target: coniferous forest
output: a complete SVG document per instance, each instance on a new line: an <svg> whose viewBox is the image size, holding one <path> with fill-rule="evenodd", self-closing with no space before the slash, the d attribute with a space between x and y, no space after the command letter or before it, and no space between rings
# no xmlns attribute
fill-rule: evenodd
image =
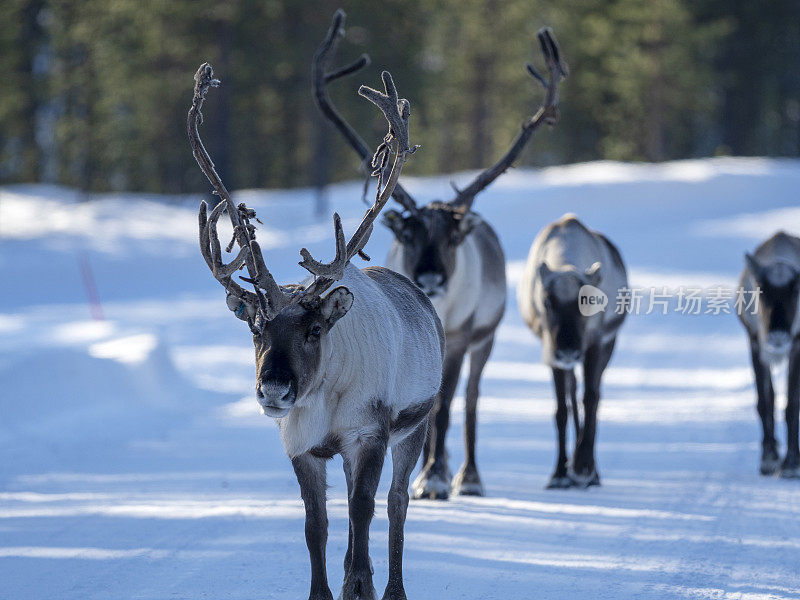
<svg viewBox="0 0 800 600"><path fill-rule="evenodd" d="M545 24L552 27L572 72L561 88L561 124L528 147L520 163L535 166L600 159L651 161L718 155L800 155L800 3L795 0L772 0L769 12L746 0L563 0L557 3L534 0L321 0L310 2L295 0L5 0L0 38L0 182L53 182L91 191L128 190L173 193L206 189L186 143L185 122L195 71L201 61L209 61L224 84L205 105L206 137L219 170L230 187L295 187L356 177L358 165L352 153L318 117L310 94L310 59L340 4L348 12L348 35L338 52L343 62L367 52L373 61L368 69L330 86L336 103L353 123L372 124L371 140L381 136L386 125L355 92L360 83L378 82L380 69L389 69L414 108L414 139L426 149L409 166L409 174L428 174L483 167L503 151L525 117L540 104L541 91L524 68L537 54L535 32Z"/></svg>

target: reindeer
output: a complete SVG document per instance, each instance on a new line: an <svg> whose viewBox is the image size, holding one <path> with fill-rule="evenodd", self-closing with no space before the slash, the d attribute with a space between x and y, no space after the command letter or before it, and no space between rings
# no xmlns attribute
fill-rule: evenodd
<svg viewBox="0 0 800 600"><path fill-rule="evenodd" d="M543 361L552 368L557 404L555 416L558 435L558 453L556 467L546 488L586 487L600 484L594 453L597 409L600 397L601 379L613 353L617 332L625 317L626 311L607 310L609 298L616 299L620 290L628 288L626 270L619 251L605 236L586 227L573 215L567 214L541 231L533 242L517 292L519 308L522 318L542 343ZM569 469L566 448L566 435L568 416L566 394L570 395L576 435L576 447ZM577 406L575 367L579 362L583 363L584 385L584 422L581 427Z"/></svg>
<svg viewBox="0 0 800 600"><path fill-rule="evenodd" d="M454 188L455 198L447 202L435 201L421 208L401 185L394 186L393 197L404 211L387 210L383 221L395 235L385 266L406 276L417 284L431 300L444 326L446 346L441 395L432 413L422 470L412 487L414 498L447 499L449 494L484 495L484 489L477 469L475 453L477 408L481 375L492 350L496 329L504 313L506 298L505 260L498 237L490 225L473 210L474 198L512 165L534 132L544 123L554 124L557 119L557 85L567 72L551 30L545 27L537 34L550 76L549 82L528 64L528 71L546 90L545 102L535 115L526 120L509 150L496 164L482 172L465 189ZM364 162L371 156L368 147L332 104L327 92L327 83L359 70L370 63L366 54L349 65L328 74L327 68L345 31L345 14L340 9L334 16L332 25L314 58L312 73L314 97L320 110ZM470 366L466 392L465 461L452 481L447 462L445 440L450 418L450 405L456 389L462 365L468 353Z"/></svg>
<svg viewBox="0 0 800 600"><path fill-rule="evenodd" d="M740 279L740 293L758 294L754 309L740 308L737 312L749 338L751 356L757 391L757 410L761 420L763 432L760 471L763 476L778 473L785 478L800 478L800 449L798 445L798 413L800 409L800 327L798 296L800 292L800 239L782 232L778 232L758 246L753 254L745 253L745 266ZM787 405L785 411L787 430L787 449L784 461L780 461L774 431L774 393L771 368L784 362L788 358Z"/></svg>
<svg viewBox="0 0 800 600"><path fill-rule="evenodd" d="M195 158L222 201L208 214L204 201L199 211L200 247L206 263L227 292L227 306L251 328L255 348L256 398L264 414L276 418L284 446L296 473L306 511L305 534L311 562L311 600L333 600L326 576L326 459L342 454L348 492L350 530L341 598L348 599L375 599L368 548L370 523L374 512L374 499L388 446L392 449L393 477L388 499L389 531L389 577L384 600L404 600L402 557L409 479L425 440L427 418L439 389L445 335L430 300L408 279L385 268L371 267L361 270L349 263L362 250L372 232L372 225L389 198L408 155L417 148L409 145L410 104L398 96L389 72L382 74L386 94L362 85L359 94L380 107L391 128L374 159L377 165L389 160L390 151L395 157L389 175L380 170L377 197L349 241L345 240L339 215L334 215L336 254L332 263L318 263L304 247L300 264L315 277L306 284L279 286L268 270L250 222L256 214L242 204L235 207L197 133L202 104L209 87L219 85L209 64L202 65L195 76L194 98L188 117L188 133ZM226 208L234 226L234 238L241 250L227 265L222 260L216 222ZM244 290L231 276L244 265L255 291ZM343 284L325 293L337 282Z"/></svg>

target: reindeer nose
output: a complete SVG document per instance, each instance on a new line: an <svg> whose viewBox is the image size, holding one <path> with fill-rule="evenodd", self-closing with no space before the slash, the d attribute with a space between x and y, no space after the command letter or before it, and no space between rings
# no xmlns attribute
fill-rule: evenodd
<svg viewBox="0 0 800 600"><path fill-rule="evenodd" d="M555 355L558 360L565 363L570 364L574 363L580 360L581 355L580 350L568 350L560 349L555 351Z"/></svg>
<svg viewBox="0 0 800 600"><path fill-rule="evenodd" d="M427 294L431 295L439 291L443 284L444 278L441 274L429 272L421 274L416 277L416 283L421 290Z"/></svg>
<svg viewBox="0 0 800 600"><path fill-rule="evenodd" d="M271 417L278 418L286 416L294 405L296 398L296 388L293 382L284 382L277 380L265 380L256 387L257 400L264 414Z"/></svg>
<svg viewBox="0 0 800 600"><path fill-rule="evenodd" d="M256 391L259 402L263 405L267 404L274 405L288 403L292 401L293 390L290 382L269 381L265 381L258 386Z"/></svg>

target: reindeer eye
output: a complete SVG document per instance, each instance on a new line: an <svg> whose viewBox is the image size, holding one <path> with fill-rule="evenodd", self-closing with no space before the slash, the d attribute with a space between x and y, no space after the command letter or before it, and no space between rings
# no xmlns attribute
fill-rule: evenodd
<svg viewBox="0 0 800 600"><path fill-rule="evenodd" d="M319 325L315 325L310 329L309 333L309 337L314 338L316 338L320 336L321 332L321 326Z"/></svg>

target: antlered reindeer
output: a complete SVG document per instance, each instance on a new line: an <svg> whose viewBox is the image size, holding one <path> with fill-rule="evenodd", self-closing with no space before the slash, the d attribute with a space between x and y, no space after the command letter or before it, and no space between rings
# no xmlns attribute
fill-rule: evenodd
<svg viewBox="0 0 800 600"><path fill-rule="evenodd" d="M779 471L780 476L786 478L800 478L800 447L798 443L798 425L800 409L800 309L800 238L779 231L757 247L754 253L745 255L746 263L739 282L743 293L759 293L757 310L745 309L739 310L739 317L748 334L757 391L757 408L762 424L763 433L760 472L764 475L771 475ZM780 461L774 430L774 394L771 367L788 359L787 405L785 411L787 431L787 448L784 460Z"/></svg>
<svg viewBox="0 0 800 600"><path fill-rule="evenodd" d="M589 229L573 215L567 214L541 231L533 241L518 289L518 305L523 320L541 340L543 361L552 368L557 404L555 417L558 434L558 454L556 466L547 488L584 487L600 484L594 453L601 379L613 353L617 332L627 313L608 307L628 285L626 270L618 249L604 236ZM566 398L570 394L576 433L576 447L570 464L566 450L567 409ZM584 379L584 423L580 424L577 407L575 367L582 362ZM598 299L594 306L585 300Z"/></svg>
<svg viewBox="0 0 800 600"><path fill-rule="evenodd" d="M201 252L216 279L226 288L228 307L251 327L255 347L256 397L264 413L276 419L284 445L296 473L306 511L305 534L311 562L311 600L332 600L327 580L325 552L327 536L326 495L326 459L342 454L348 490L350 531L342 593L344 600L375 599L368 545L375 495L388 446L392 448L393 478L388 498L389 530L389 577L384 600L405 600L402 576L403 531L407 508L409 478L423 446L428 415L439 389L445 337L431 302L410 280L384 268L372 267L360 270L348 263L368 241L374 221L390 197L407 156L417 148L409 146L409 102L398 99L390 74L382 73L386 94L362 86L358 93L379 106L391 127L374 160L387 161L392 150L396 158L386 179L381 171L376 199L349 241L345 241L340 219L334 214L336 257L330 264L319 263L303 248L301 265L316 277L309 284L278 286L267 268L249 220L256 215L242 204L235 207L199 138L200 110L208 88L218 84L208 63L197 70L193 104L188 116L188 131L194 155L222 201L208 214L203 202L199 215ZM240 252L229 264L223 263L216 222L226 208L233 224ZM245 265L256 291L245 290L232 279L234 273ZM342 284L325 294L337 282Z"/></svg>
<svg viewBox="0 0 800 600"><path fill-rule="evenodd" d="M415 497L446 499L449 494L483 495L484 491L477 467L475 454L477 405L481 375L492 349L496 329L504 313L506 298L505 260L499 240L490 225L472 210L475 197L511 166L535 130L544 123L554 123L557 118L557 84L568 71L560 58L558 47L550 29L546 28L537 33L551 78L546 80L529 64L528 70L546 89L545 102L536 114L526 120L508 152L494 165L481 173L463 190L455 189L456 197L447 202L436 201L420 208L407 191L397 184L392 196L404 209L402 213L392 210L386 212L384 222L396 235L385 265L412 280L430 297L443 324L447 341L440 399L431 416L431 427L425 453L424 467L412 487ZM327 68L339 42L344 36L344 11L338 11L326 37L315 55L313 66L314 95L319 109L343 136L363 161L368 160L371 152L355 131L339 114L328 97L326 85L369 64L366 55L349 65L329 74ZM447 462L445 440L450 418L450 407L464 359L468 353L471 360L466 392L465 461L452 482Z"/></svg>

